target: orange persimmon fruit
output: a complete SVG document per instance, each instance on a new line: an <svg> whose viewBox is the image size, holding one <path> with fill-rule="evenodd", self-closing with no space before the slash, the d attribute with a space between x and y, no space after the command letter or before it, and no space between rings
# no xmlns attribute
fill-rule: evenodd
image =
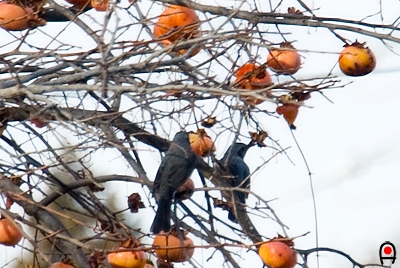
<svg viewBox="0 0 400 268"><path fill-rule="evenodd" d="M18 227L22 228L20 224L14 221L15 222L13 222L6 218L2 218L1 220L0 218L0 244L7 246L14 246L18 244L21 239L23 235L15 225L20 226Z"/></svg>
<svg viewBox="0 0 400 268"><path fill-rule="evenodd" d="M75 267L69 264L61 262L55 262L57 263L53 263L51 267L52 268L75 268Z"/></svg>
<svg viewBox="0 0 400 268"><path fill-rule="evenodd" d="M128 250L124 251L112 252L107 255L107 260L111 267L114 268L143 268L146 264L146 256L144 251L134 251L126 249ZM123 250L124 248L125 247L121 247L118 249Z"/></svg>
<svg viewBox="0 0 400 268"><path fill-rule="evenodd" d="M198 155L202 157L205 157L210 155L217 150L214 143L212 139L208 135L204 129L198 129L198 131L196 132L189 132L189 141L192 148L194 152Z"/></svg>
<svg viewBox="0 0 400 268"><path fill-rule="evenodd" d="M199 36L199 19L194 10L187 7L176 5L171 5L164 10L159 17L154 27L153 33L157 37L162 39L162 43L166 46L171 46L175 42L188 40ZM200 51L200 47L198 46L191 52L190 56L194 56ZM181 55L187 52L189 49L182 49L177 51L177 54Z"/></svg>
<svg viewBox="0 0 400 268"><path fill-rule="evenodd" d="M9 3L3 0L0 4L0 27L8 31L19 31L24 30L29 28L29 22L33 17L33 10L29 8L24 8L18 5Z"/></svg>
<svg viewBox="0 0 400 268"><path fill-rule="evenodd" d="M280 44L280 48L272 48L269 53L267 59L267 64L269 68L278 74L291 75L295 74L299 70L301 66L301 58L299 54L290 42L284 42Z"/></svg>
<svg viewBox="0 0 400 268"><path fill-rule="evenodd" d="M376 59L374 54L369 48L365 46L365 43L359 43L357 41L350 45L345 44L345 47L340 54L339 59L339 66L341 70L345 75L352 76L363 76L370 73L375 69L376 65Z"/></svg>
<svg viewBox="0 0 400 268"><path fill-rule="evenodd" d="M238 69L235 74L236 75L236 79L234 83L234 86L241 89L256 90L261 89L265 87L272 82L272 80L269 74L264 66L259 66L253 63L247 63ZM241 98L246 104L254 106L263 102L261 99L249 96L241 96Z"/></svg>
<svg viewBox="0 0 400 268"><path fill-rule="evenodd" d="M169 234L162 232L155 236L153 243L153 245L155 248L155 252L158 258L172 262L184 262L190 259L194 255L193 241L189 238L182 234L183 236L183 241L180 240L176 235L171 233ZM156 248L159 247L180 247L182 248L166 249ZM190 248L184 248L188 246Z"/></svg>
<svg viewBox="0 0 400 268"><path fill-rule="evenodd" d="M261 245L258 253L265 265L266 265L270 268L293 268L297 263L297 258L296 251L285 243L278 241L270 241L272 242L267 242Z"/></svg>

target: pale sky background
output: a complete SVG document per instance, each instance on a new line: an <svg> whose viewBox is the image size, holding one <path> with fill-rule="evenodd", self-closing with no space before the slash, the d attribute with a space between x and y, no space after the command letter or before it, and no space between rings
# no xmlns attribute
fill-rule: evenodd
<svg viewBox="0 0 400 268"><path fill-rule="evenodd" d="M333 74L338 76L342 83L353 82L345 87L323 91L333 104L317 93L305 104L313 108L301 108L296 124L297 129L294 133L304 153L311 170L317 205L319 245L343 251L360 263L379 263L379 246L385 241L391 241L400 251L400 193L400 145L398 141L400 126L397 116L400 112L400 95L398 83L400 72L400 57L389 51L380 41L341 31L342 36L352 40L366 41L377 57L377 67L373 73L364 77L352 78L343 76L335 63L343 43L325 30L302 27L296 29L292 39L296 47L302 51L303 67L295 77L302 78L324 76L334 67ZM285 156L280 155L252 176L252 190L267 200L277 199L270 204L283 222L290 227L289 236L298 236L308 232L312 233L295 240L296 248L303 249L315 247L315 227L308 172L284 119L273 119L266 123L266 130L284 147L292 147L288 152L295 166ZM303 1L312 8L318 8L316 15L356 19L361 19L378 12L381 4L385 23L391 24L400 14L400 3L396 0L369 1L355 0L320 1ZM332 267L351 268L352 264L344 258L335 254L322 252L320 256L320 267L328 268ZM93 160L97 174L110 173L106 163L115 163L116 173L125 175L126 166L119 167L114 155L106 155ZM252 148L245 159L252 171L273 153L267 149ZM240 263L243 267L262 267L261 262L254 253L238 250L243 257ZM0 246L0 262L0 266L23 253L19 247L13 249ZM121 193L111 198L125 204L126 195L137 189L137 185L123 183L121 189L109 189ZM255 223L262 235L273 236L282 230L257 219ZM217 140L217 157L221 157L227 145L226 140ZM216 267L204 263L209 256L196 251L195 259L207 267ZM55 30L66 23L50 23L41 29ZM296 1L284 1L281 12L289 6L300 8ZM71 25L59 38L67 40L75 27ZM149 209L142 215L148 215L149 219L140 223L147 227L153 215ZM380 23L380 14L366 20L370 22ZM152 158L148 165L153 166L159 164L159 159ZM153 178L156 170L149 168L149 178ZM256 200L250 197L247 204L252 207ZM281 27L281 31L292 31L293 27ZM400 45L394 45L394 50L400 54ZM315 262L311 260L310 267L316 267ZM393 267L400 267L399 259ZM189 266L177 264L176 268ZM232 0L225 5L234 5ZM260 60L267 57L260 54ZM315 53L324 51L333 53ZM73 38L78 43L80 38ZM198 179L196 185L201 186ZM1 31L0 36L6 35Z"/></svg>

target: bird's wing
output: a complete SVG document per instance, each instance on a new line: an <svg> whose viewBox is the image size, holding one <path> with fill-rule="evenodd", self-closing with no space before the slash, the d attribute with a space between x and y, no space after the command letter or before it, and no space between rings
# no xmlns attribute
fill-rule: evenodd
<svg viewBox="0 0 400 268"><path fill-rule="evenodd" d="M166 155L163 159L153 184L153 190L156 194L161 186L161 184L165 184L169 186L174 188L178 188L183 185L186 180L191 174L193 171L194 165L193 161L188 160L185 156L180 155L171 153Z"/></svg>

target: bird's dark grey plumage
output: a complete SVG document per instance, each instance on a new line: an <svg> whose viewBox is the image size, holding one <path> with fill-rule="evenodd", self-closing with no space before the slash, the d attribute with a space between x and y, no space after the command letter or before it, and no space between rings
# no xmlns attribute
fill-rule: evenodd
<svg viewBox="0 0 400 268"><path fill-rule="evenodd" d="M249 168L245 162L244 163L244 158L248 150L251 145L246 145L242 143L235 143L229 147L224 156L221 160L222 165L223 165L228 173L235 177L230 179L232 187L239 187L245 189L250 189L250 173ZM246 204L245 203L248 196L248 193L240 191L234 191L233 198L236 203ZM235 214L233 210L229 212L228 218L233 222L237 222Z"/></svg>
<svg viewBox="0 0 400 268"><path fill-rule="evenodd" d="M156 234L162 231L169 232L171 227L171 207L174 194L179 187L182 186L192 173L195 167L196 156L191 147L189 142L188 133L183 131L176 134L160 165L153 184L153 194L158 204L158 208L153 223L151 227L151 231Z"/></svg>

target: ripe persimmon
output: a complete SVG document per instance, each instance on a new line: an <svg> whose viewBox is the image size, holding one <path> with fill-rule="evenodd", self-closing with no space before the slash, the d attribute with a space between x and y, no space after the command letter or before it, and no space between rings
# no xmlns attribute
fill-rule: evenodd
<svg viewBox="0 0 400 268"><path fill-rule="evenodd" d="M52 268L75 268L75 267L69 264L61 262L55 262L57 263L53 263L51 267Z"/></svg>
<svg viewBox="0 0 400 268"><path fill-rule="evenodd" d="M217 150L214 143L211 138L208 135L204 129L198 129L198 131L196 132L189 132L189 141L192 148L195 153L200 156L205 157L210 155Z"/></svg>
<svg viewBox="0 0 400 268"><path fill-rule="evenodd" d="M143 268L146 264L146 256L144 251L137 251L128 250L124 251L112 252L107 255L107 260L111 267L114 268ZM124 249L124 247L120 247L119 249Z"/></svg>
<svg viewBox="0 0 400 268"><path fill-rule="evenodd" d="M264 66L259 66L255 64L251 63L247 63L238 69L235 74L236 75L236 79L234 83L234 86L241 89L256 90L261 89L267 86L272 80L269 74ZM254 106L263 102L263 100L254 97L248 96L242 96L241 98L246 104Z"/></svg>
<svg viewBox="0 0 400 268"><path fill-rule="evenodd" d="M0 244L2 244L6 246L14 246L18 244L21 239L23 235L15 225L20 226L18 227L22 228L20 224L14 221L15 222L13 222L6 218L2 218L1 220L0 218Z"/></svg>
<svg viewBox="0 0 400 268"><path fill-rule="evenodd" d="M166 46L170 46L175 42L188 40L199 36L199 19L194 10L187 7L176 5L171 5L164 10L159 17L154 27L153 31L155 36L162 39L162 43ZM192 51L190 56L194 56L200 51L200 47L198 46ZM181 55L187 52L189 49L182 49L176 52Z"/></svg>
<svg viewBox="0 0 400 268"><path fill-rule="evenodd" d="M91 0L91 6L97 11L107 11L108 6L109 4L109 0Z"/></svg>
<svg viewBox="0 0 400 268"><path fill-rule="evenodd" d="M279 74L289 75L293 75L300 69L301 65L301 58L299 54L290 42L284 42L280 44L280 48L272 48L269 53L267 59L267 65L275 72Z"/></svg>
<svg viewBox="0 0 400 268"><path fill-rule="evenodd" d="M25 30L29 28L29 21L33 18L32 16L33 10L29 8L24 8L20 6L15 4L11 4L3 0L0 4L0 27L6 30L11 31L18 31Z"/></svg>
<svg viewBox="0 0 400 268"><path fill-rule="evenodd" d="M183 236L183 241L180 240L176 235L171 233L169 234L162 232L155 236L153 243L153 245L155 248L155 252L158 258L172 262L184 262L190 259L194 255L193 241L189 238L182 234ZM182 248L166 249L157 249L157 247L180 247ZM184 248L188 246L190 248Z"/></svg>
<svg viewBox="0 0 400 268"><path fill-rule="evenodd" d="M296 252L293 248L289 247L286 243L278 241L272 241L264 243L260 246L259 251L259 255L264 263L266 265L270 268L292 268L296 265L297 261L297 257Z"/></svg>
<svg viewBox="0 0 400 268"><path fill-rule="evenodd" d="M369 48L365 46L365 43L359 43L357 41L350 45L346 44L345 47L340 54L339 59L339 66L341 70L345 75L352 76L363 76L370 73L375 69L376 65L376 59L374 54Z"/></svg>

